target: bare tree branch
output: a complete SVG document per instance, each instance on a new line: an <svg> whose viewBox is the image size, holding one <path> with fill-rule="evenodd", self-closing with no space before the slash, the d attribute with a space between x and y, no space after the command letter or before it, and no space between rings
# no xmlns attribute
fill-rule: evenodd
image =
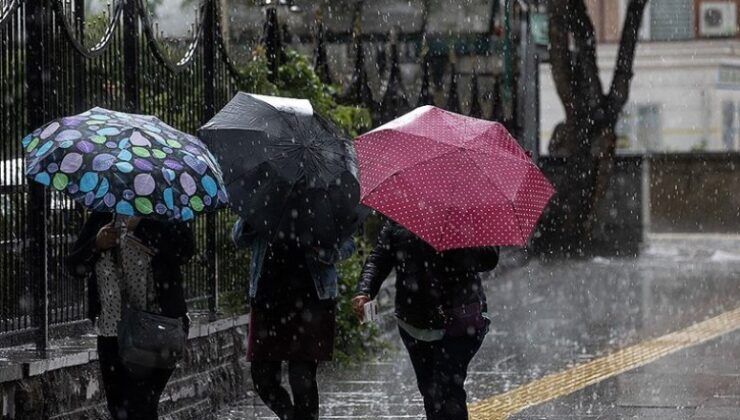
<svg viewBox="0 0 740 420"><path fill-rule="evenodd" d="M568 17L570 13L570 0L552 0L549 23L550 57L553 78L557 92L564 106L567 121L575 116L575 91L572 54L569 49L569 26Z"/></svg>
<svg viewBox="0 0 740 420"><path fill-rule="evenodd" d="M603 89L599 75L597 60L596 47L597 43L594 26L583 0L571 0L570 26L572 31L576 48L578 52L578 61L583 80L586 84L588 97L592 107L599 106L603 98Z"/></svg>
<svg viewBox="0 0 740 420"><path fill-rule="evenodd" d="M608 116L615 123L620 113L628 99L631 80L633 76L633 65L638 36L645 8L649 0L631 0L628 5L625 19L613 78L607 100Z"/></svg>

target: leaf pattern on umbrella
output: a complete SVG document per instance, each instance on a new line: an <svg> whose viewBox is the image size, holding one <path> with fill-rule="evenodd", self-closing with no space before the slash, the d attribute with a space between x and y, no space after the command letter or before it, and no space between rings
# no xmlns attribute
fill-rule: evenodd
<svg viewBox="0 0 740 420"><path fill-rule="evenodd" d="M129 216L141 216L186 221L193 219L197 214L224 207L228 200L221 169L213 155L198 138L175 129L153 116L130 114L97 107L78 115L57 119L35 130L21 141L26 153L26 174L30 179L70 195L73 199L94 211L112 212Z"/></svg>

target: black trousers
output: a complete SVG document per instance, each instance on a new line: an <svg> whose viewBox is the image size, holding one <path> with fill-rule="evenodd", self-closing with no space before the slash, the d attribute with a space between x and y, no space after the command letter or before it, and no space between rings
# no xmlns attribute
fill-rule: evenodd
<svg viewBox="0 0 740 420"><path fill-rule="evenodd" d="M153 369L145 375L133 375L122 363L118 353L118 342L116 337L98 337L97 343L100 368L107 401L108 408L113 420L158 420L158 405L160 397L173 371L169 369Z"/></svg>
<svg viewBox="0 0 740 420"><path fill-rule="evenodd" d="M292 402L288 391L281 385L282 379L282 361L252 361L251 366L251 376L257 393L266 405L282 420L317 420L319 416L319 398L316 378L318 362L298 361L287 361L289 375L289 383L293 397Z"/></svg>
<svg viewBox="0 0 740 420"><path fill-rule="evenodd" d="M466 402L467 396L464 386L469 363L480 348L487 329L482 330L472 336L454 337L445 336L442 340L430 342L416 340L400 327L401 337L408 351L415 373L419 390L423 397L427 420L468 420L468 414Z"/></svg>

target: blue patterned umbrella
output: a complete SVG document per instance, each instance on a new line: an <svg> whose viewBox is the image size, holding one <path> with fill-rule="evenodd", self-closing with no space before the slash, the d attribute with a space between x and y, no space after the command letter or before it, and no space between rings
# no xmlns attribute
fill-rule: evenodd
<svg viewBox="0 0 740 420"><path fill-rule="evenodd" d="M118 112L96 107L81 114L52 121L25 137L21 142L26 152L26 175L37 182L68 194L75 200L93 211L114 212L121 215L150 217L186 221L193 219L198 214L225 206L228 201L220 167L211 153L198 138L176 130L155 117Z"/></svg>

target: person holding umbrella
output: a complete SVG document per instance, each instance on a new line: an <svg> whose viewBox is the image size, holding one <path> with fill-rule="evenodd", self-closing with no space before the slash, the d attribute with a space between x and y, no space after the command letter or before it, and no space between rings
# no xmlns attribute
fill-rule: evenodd
<svg viewBox="0 0 740 420"><path fill-rule="evenodd" d="M79 204L92 211L64 263L71 275L88 279L89 318L97 325L99 362L109 411L114 420L157 420L159 399L183 351L189 327L181 267L189 261L195 250L193 233L187 222L200 213L226 206L227 197L220 170L213 157L197 138L178 131L154 117L122 113L94 107L87 112L53 121L34 131L21 141L26 153L26 175L34 181L67 194Z"/></svg>
<svg viewBox="0 0 740 420"><path fill-rule="evenodd" d="M439 252L415 235L395 222L389 221L383 225L377 244L366 260L357 288L358 294L353 300L353 308L360 321L364 316L364 305L377 296L383 283L392 270L396 269L396 315L402 340L409 353L416 375L419 389L424 399L425 411L429 420L444 419L450 420L467 419L466 394L463 386L467 373L468 365L480 347L488 328L486 299L479 272L493 271L498 261L498 247L490 247L454 250Z"/></svg>
<svg viewBox="0 0 740 420"><path fill-rule="evenodd" d="M498 245L525 245L540 214L553 192L552 186L502 125L452 113L430 106L424 106L359 137L356 142L361 178L362 202L387 216L390 220L384 224L376 246L365 262L352 306L359 319L363 318L365 305L377 296L382 284L392 269L396 270L396 315L402 340L409 353L429 420L459 420L468 418L464 385L468 366L480 347L489 325L486 298L479 273L493 270L498 263Z"/></svg>
<svg viewBox="0 0 740 420"><path fill-rule="evenodd" d="M210 121L199 130L199 134L221 162L233 210L240 215L231 234L236 246L252 248L249 297L251 306L248 354L253 382L259 396L281 419L300 420L319 419L319 403L316 373L319 362L332 360L335 326L335 300L337 296L337 274L334 264L350 256L354 251L354 244L350 238L366 213L359 205L360 189L354 152L350 142L327 121L315 114L309 101L250 94L240 92ZM283 361L287 363L292 399L281 383Z"/></svg>
<svg viewBox="0 0 740 420"><path fill-rule="evenodd" d="M99 361L109 412L114 420L157 420L159 399L174 369L170 368L152 368L142 372L133 370L123 362L119 354L118 325L123 307L130 305L137 308L156 311L167 317L180 319L185 335L190 328L183 288L183 275L180 267L188 262L194 253L195 247L192 229L187 224L113 215L109 213L93 212L86 222L65 262L72 275L88 278L88 317L97 325L97 346Z"/></svg>
<svg viewBox="0 0 740 420"><path fill-rule="evenodd" d="M316 375L319 362L332 360L334 340L338 275L334 264L351 256L355 250L354 241L348 240L334 250L303 246L295 234L271 240L266 236L255 233L242 218L233 226L232 237L237 247L250 247L252 255L250 273L250 327L248 341L248 359L251 363L251 374L256 392L269 408L282 420L314 420L319 418L319 395ZM281 384L283 361L287 366L292 398Z"/></svg>

